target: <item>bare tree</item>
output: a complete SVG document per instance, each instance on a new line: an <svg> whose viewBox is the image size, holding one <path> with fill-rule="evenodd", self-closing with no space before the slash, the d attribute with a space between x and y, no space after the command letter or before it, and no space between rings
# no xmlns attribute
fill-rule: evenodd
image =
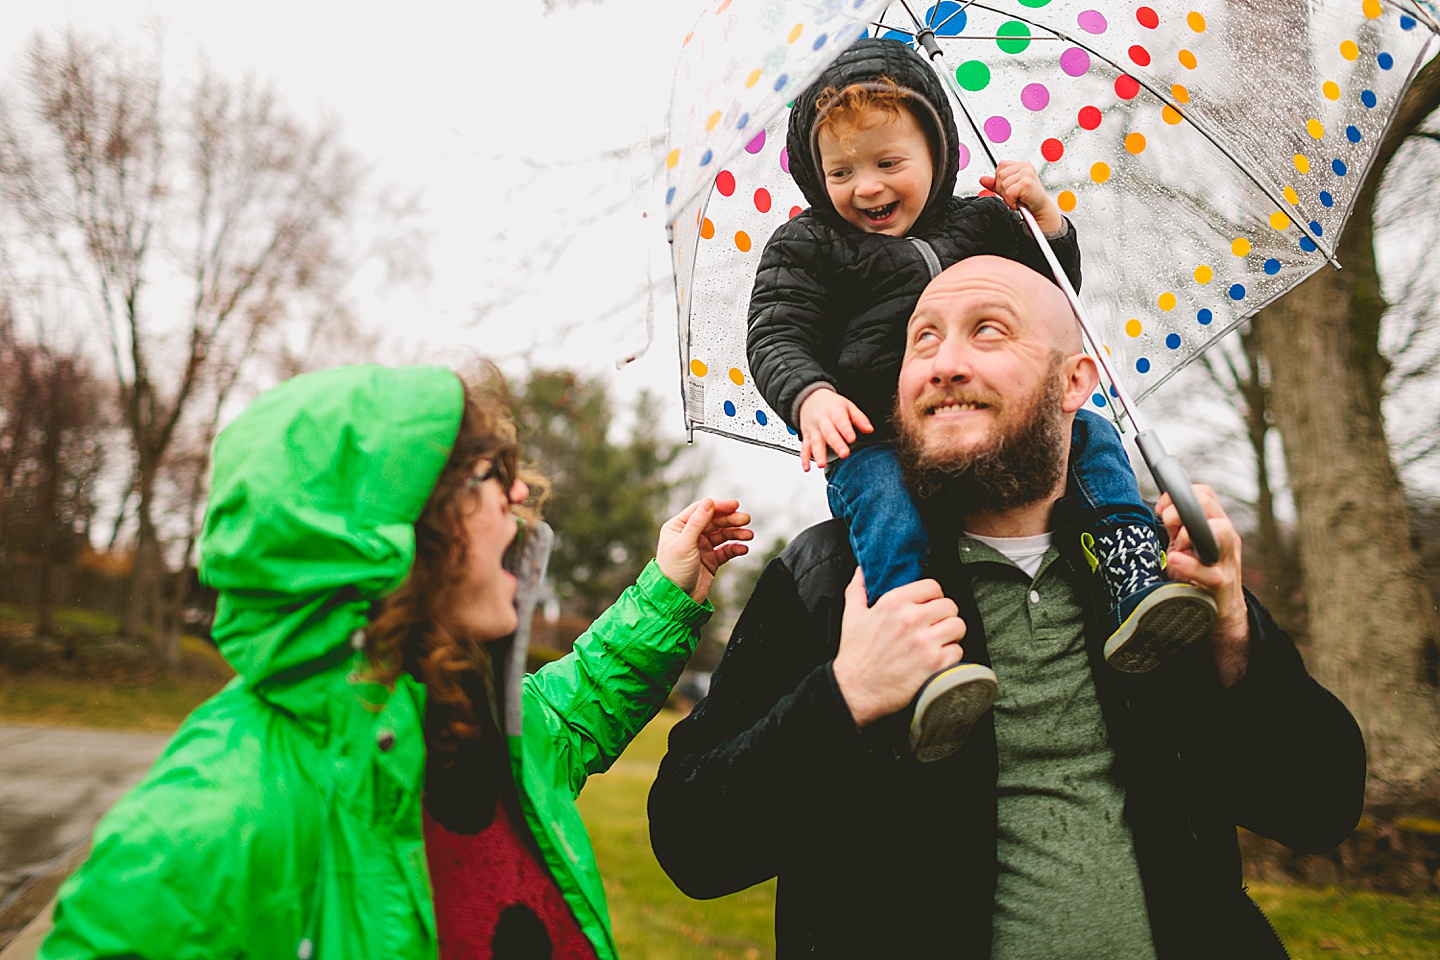
<svg viewBox="0 0 1440 960"><path fill-rule="evenodd" d="M1411 540L1410 516L1386 436L1382 408L1390 366L1380 348L1380 333L1388 305L1382 293L1374 246L1376 195L1390 162L1440 104L1440 61L1432 60L1416 77L1362 187L1337 252L1346 270L1322 270L1257 318L1260 343L1274 382L1270 396L1276 424L1283 434L1288 473L1297 505L1299 555L1304 578L1313 670L1354 711L1366 735L1371 775L1368 796L1372 811L1383 815L1397 805L1440 799L1440 686L1434 667L1440 643L1440 625Z"/></svg>
<svg viewBox="0 0 1440 960"><path fill-rule="evenodd" d="M186 418L212 421L249 359L267 341L298 325L308 329L342 318L342 294L359 254L347 235L364 174L332 124L309 126L288 113L272 89L248 80L232 84L202 65L197 80L169 87L158 59L71 32L53 43L37 35L28 49L24 81L0 102L0 198L34 248L23 267L74 296L89 317L109 360L134 459L134 515L138 526L134 586L123 630L138 639L150 629L162 660L173 664L179 651L163 624L161 537L156 525L157 481Z"/></svg>

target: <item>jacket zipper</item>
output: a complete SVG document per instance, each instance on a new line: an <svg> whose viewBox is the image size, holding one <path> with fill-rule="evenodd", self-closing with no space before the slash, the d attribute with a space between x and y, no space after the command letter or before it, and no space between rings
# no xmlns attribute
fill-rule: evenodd
<svg viewBox="0 0 1440 960"><path fill-rule="evenodd" d="M920 253L928 269L932 281L941 271L941 263L933 249L925 240L915 237L906 238L915 246Z"/></svg>

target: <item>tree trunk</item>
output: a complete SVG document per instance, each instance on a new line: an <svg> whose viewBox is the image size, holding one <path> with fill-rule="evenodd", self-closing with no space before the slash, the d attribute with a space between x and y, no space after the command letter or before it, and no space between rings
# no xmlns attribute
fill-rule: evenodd
<svg viewBox="0 0 1440 960"><path fill-rule="evenodd" d="M1370 778L1366 796L1373 812L1382 816L1400 806L1440 807L1440 697L1426 664L1440 646L1440 624L1412 542L1407 504L1392 461L1381 412L1387 364L1377 345L1384 310L1373 246L1374 199L1384 168L1406 135L1414 131L1440 102L1440 61L1432 61L1418 76L1358 198L1337 252L1344 270L1323 269L1256 319L1272 376L1272 402L1298 511L1298 551L1305 585L1312 668L1319 679L1346 703L1362 726L1369 754Z"/></svg>

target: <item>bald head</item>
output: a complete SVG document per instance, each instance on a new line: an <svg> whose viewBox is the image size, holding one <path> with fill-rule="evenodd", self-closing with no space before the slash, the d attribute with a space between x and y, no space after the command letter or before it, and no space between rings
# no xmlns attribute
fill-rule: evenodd
<svg viewBox="0 0 1440 960"><path fill-rule="evenodd" d="M918 300L911 322L922 315L948 312L960 306L970 309L994 309L1023 320L1036 337L1066 357L1083 351L1079 327L1065 294L1052 281L1021 263L997 256L986 255L966 258L943 271L931 281Z"/></svg>

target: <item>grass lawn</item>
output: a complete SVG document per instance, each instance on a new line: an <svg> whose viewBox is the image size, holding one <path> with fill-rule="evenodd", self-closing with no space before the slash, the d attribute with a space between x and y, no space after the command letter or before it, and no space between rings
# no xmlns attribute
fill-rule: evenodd
<svg viewBox="0 0 1440 960"><path fill-rule="evenodd" d="M1250 886L1251 897L1263 908L1296 960L1349 960L1362 957L1382 957L1397 960L1433 960L1440 955L1440 896L1399 897L1360 891L1337 889L1314 890L1309 888L1256 883Z"/></svg>
<svg viewBox="0 0 1440 960"><path fill-rule="evenodd" d="M668 710L656 718L628 748L610 772L590 779L578 802L590 832L606 891L621 960L754 960L774 957L773 920L775 881L714 901L693 901L677 890L656 862L650 846L645 803L669 730L679 716Z"/></svg>

